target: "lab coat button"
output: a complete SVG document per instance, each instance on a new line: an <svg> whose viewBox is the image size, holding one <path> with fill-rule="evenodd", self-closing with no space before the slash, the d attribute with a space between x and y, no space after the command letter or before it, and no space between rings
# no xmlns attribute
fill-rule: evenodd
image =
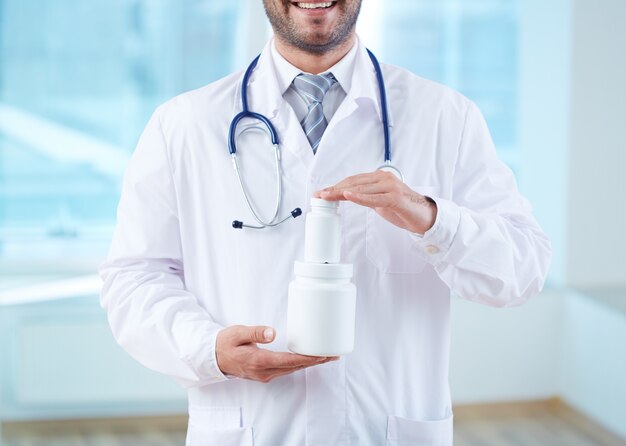
<svg viewBox="0 0 626 446"><path fill-rule="evenodd" d="M438 247L433 245L430 245L425 248L425 252L431 255L437 254L439 252L439 248Z"/></svg>

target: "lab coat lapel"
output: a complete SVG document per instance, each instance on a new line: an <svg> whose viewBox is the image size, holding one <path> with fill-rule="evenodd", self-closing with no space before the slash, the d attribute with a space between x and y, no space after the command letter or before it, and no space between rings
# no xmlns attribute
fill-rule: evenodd
<svg viewBox="0 0 626 446"><path fill-rule="evenodd" d="M263 49L258 62L250 78L248 88L248 101L250 111L264 115L271 120L276 117L280 104L283 100L279 90L278 83L275 72L270 53L270 42ZM241 111L240 93L237 98L235 114Z"/></svg>
<svg viewBox="0 0 626 446"><path fill-rule="evenodd" d="M250 110L264 115L273 123L278 133L279 141L283 158L283 169L286 175L294 171L290 169L294 160L289 154L290 153L307 168L312 164L314 156L309 143L293 110L283 98L279 88L274 65L271 59L270 50L270 41L262 52L257 67L251 77L248 89L249 103ZM236 114L241 110L240 99L236 105Z"/></svg>
<svg viewBox="0 0 626 446"><path fill-rule="evenodd" d="M308 140L295 113L289 104L284 99L278 112L276 122L277 130L282 139L281 146L283 149L288 151L298 159L302 164L308 170L314 161L315 156ZM285 169L289 163L284 160Z"/></svg>
<svg viewBox="0 0 626 446"><path fill-rule="evenodd" d="M359 42L359 46L352 78L351 87L344 100L331 120L318 149L314 162L313 170L318 178L323 178L327 185L344 177L358 172L371 171L384 163L384 143L382 123L382 109L380 101L380 95L375 70L364 46ZM393 125L391 116L389 116L389 126Z"/></svg>
<svg viewBox="0 0 626 446"><path fill-rule="evenodd" d="M329 126L331 130L338 123L349 117L360 107L369 107L374 112L378 119L378 121L382 126L382 105L380 99L380 91L376 76L376 72L365 47L359 41L359 45L351 82L351 88L346 97L342 106L338 109ZM388 118L389 126L393 127L393 122L391 110L388 110Z"/></svg>

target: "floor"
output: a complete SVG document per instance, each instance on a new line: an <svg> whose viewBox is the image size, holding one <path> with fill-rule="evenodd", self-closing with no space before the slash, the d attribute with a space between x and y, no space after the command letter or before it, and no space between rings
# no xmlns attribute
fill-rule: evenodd
<svg viewBox="0 0 626 446"><path fill-rule="evenodd" d="M626 441L617 437L563 403L558 398L546 401L536 402L469 406L455 407L455 446L626 446Z"/></svg>
<svg viewBox="0 0 626 446"><path fill-rule="evenodd" d="M558 399L540 402L464 406L455 408L455 446L626 446L626 441L621 440L563 404ZM7 424L3 426L1 446L184 446L186 417L176 417L139 419L18 423Z"/></svg>

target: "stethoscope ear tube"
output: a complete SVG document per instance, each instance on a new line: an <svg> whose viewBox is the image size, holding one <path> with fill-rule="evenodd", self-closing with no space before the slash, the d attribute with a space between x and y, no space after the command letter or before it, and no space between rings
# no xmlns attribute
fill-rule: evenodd
<svg viewBox="0 0 626 446"><path fill-rule="evenodd" d="M264 221L259 215L258 211L254 207L242 177L236 153L231 154L232 165L238 179L241 191L247 205L258 225L248 225L238 220L233 221L232 226L236 229L248 228L255 229L262 229L279 225L290 218L295 218L302 214L300 207L295 209L286 217L279 221L277 221L279 211L282 198L282 179L280 163L280 149L278 144L272 144L276 171L276 201L273 215L268 221ZM239 134L238 137L247 132L252 131L258 131L270 134L269 129L258 126L245 127Z"/></svg>
<svg viewBox="0 0 626 446"><path fill-rule="evenodd" d="M290 215L286 217L280 221L269 225L259 226L248 225L243 223L243 222L235 219L232 223L232 227L235 229L249 228L254 229L263 229L276 226L284 222L290 218L296 218L302 215L302 211L301 208L296 208L291 211Z"/></svg>
<svg viewBox="0 0 626 446"><path fill-rule="evenodd" d="M232 121L229 128L228 145L229 152L231 156L233 167L236 173L244 199L258 226L244 224L242 221L236 220L232 222L233 228L238 229L246 228L261 229L278 225L291 217L295 218L297 215L293 215L295 210L287 217L280 221L276 222L282 198L282 186L280 166L280 158L279 139L277 131L267 117L249 110L247 90L250 77L259 60L260 54L252 62L246 71L243 78L241 90L242 111L235 116ZM253 206L243 181L237 161L237 138L250 129L257 129L260 127L252 127L244 130L237 136L237 127L244 118L249 118L262 122L265 128L260 130L266 131L270 137L274 151L276 168L277 182L277 200L272 218L268 221L263 220Z"/></svg>

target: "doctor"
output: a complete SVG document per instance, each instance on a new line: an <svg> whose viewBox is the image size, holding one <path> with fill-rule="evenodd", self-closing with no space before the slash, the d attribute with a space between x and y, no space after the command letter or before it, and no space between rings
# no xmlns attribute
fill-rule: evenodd
<svg viewBox="0 0 626 446"><path fill-rule="evenodd" d="M519 305L542 290L550 257L550 244L533 218L528 202L518 193L512 172L498 160L487 128L478 108L462 95L396 67L382 65L388 100L392 163L404 173L404 183L391 173L375 170L384 160L381 95L373 64L354 31L361 0L341 0L319 3L263 0L275 35L265 48L246 85L249 109L267 117L278 133L281 148L282 214L307 205L311 196L341 201L344 262L353 263L358 292L355 352L342 358L311 358L286 352L287 287L293 275L293 262L303 256L304 218L290 219L277 226L260 230L231 228L234 219L255 223L232 167L227 142L231 119L241 111L243 71L173 99L156 110L140 139L126 174L113 243L101 273L104 283L101 298L116 339L139 363L172 377L189 390L188 446L452 445L452 415L448 381L450 290L461 298L496 307ZM276 176L269 139L257 121L245 118L237 128L237 151L243 180L261 219L270 219L276 198ZM304 79L317 88L325 82L323 100L313 101L300 73L324 74Z"/></svg>

